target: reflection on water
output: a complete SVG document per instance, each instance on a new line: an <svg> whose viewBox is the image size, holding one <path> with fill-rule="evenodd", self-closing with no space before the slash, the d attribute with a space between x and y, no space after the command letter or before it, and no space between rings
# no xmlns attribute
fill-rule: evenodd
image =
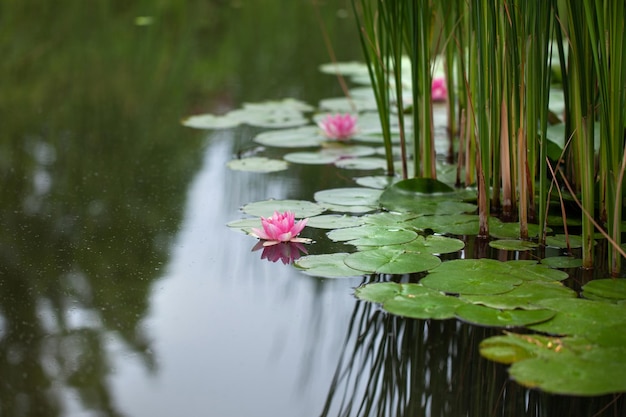
<svg viewBox="0 0 626 417"><path fill-rule="evenodd" d="M315 190L353 184L350 172L293 165L286 173L263 175L228 171L224 165L238 150L249 149L256 130L247 127L209 135L180 127L179 118L194 112L229 110L245 102L292 96L313 103L322 97L340 94L336 82L315 68L328 60L310 2L271 0L262 2L204 1L133 2L64 0L39 4L36 11L26 2L10 2L1 6L0 25L2 60L0 64L0 177L3 185L0 212L0 416L197 416L442 415L468 409L464 415L553 416L554 404L592 414L608 401L562 400L525 390L507 381L503 368L481 360L474 350L486 331L448 322L417 322L386 316L372 306L355 302L352 293L361 280L321 280L305 276L286 265L304 250L281 245L279 252L250 252L256 240L228 229L224 224L241 216L237 208L250 201L277 198L310 199ZM349 60L360 55L347 0L323 4L321 12L340 59ZM607 408L606 415L616 415L623 401Z"/></svg>

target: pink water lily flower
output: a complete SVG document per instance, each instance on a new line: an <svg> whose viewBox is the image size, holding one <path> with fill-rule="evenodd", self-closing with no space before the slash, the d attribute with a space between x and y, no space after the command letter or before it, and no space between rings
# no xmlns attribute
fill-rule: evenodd
<svg viewBox="0 0 626 417"><path fill-rule="evenodd" d="M275 211L273 215L267 218L261 217L262 229L252 228L251 235L260 239L264 240L263 246L268 246L275 245L282 242L291 242L308 243L311 239L301 238L297 238L298 234L302 231L309 219L305 219L295 222L295 213L287 211L283 213Z"/></svg>
<svg viewBox="0 0 626 417"><path fill-rule="evenodd" d="M355 134L357 130L356 127L357 117L347 113L343 115L339 114L332 115L328 115L321 121L318 124L326 136L331 139L342 140L346 140Z"/></svg>
<svg viewBox="0 0 626 417"><path fill-rule="evenodd" d="M431 91L431 96L433 101L438 102L445 101L447 98L447 91L446 82L444 77L436 77L438 78L433 78L432 82Z"/></svg>

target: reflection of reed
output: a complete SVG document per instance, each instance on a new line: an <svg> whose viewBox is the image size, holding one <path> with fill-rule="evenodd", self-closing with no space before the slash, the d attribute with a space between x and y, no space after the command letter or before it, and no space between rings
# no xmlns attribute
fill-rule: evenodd
<svg viewBox="0 0 626 417"><path fill-rule="evenodd" d="M387 314L374 304L367 302L357 302L349 326L343 351L336 369L321 416L359 417L446 416L519 416L548 417L556 415L585 416L617 415L623 404L612 396L593 399L554 396L526 389L508 379L505 367L481 358L478 349L480 341L499 332L499 330L470 326L457 321L413 320Z"/></svg>

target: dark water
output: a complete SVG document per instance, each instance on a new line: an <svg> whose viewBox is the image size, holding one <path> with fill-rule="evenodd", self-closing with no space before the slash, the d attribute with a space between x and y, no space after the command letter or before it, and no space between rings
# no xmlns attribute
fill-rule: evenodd
<svg viewBox="0 0 626 417"><path fill-rule="evenodd" d="M422 322L389 317L370 305L357 303L351 292L362 280L322 280L305 276L292 268L260 259L260 254L250 252L255 240L225 227L226 222L240 218L239 207L247 202L271 198L311 199L314 191L352 183L344 172L293 167L286 173L263 175L229 171L224 165L238 151L249 147L255 130L247 128L211 134L183 128L178 120L191 113L227 111L246 102L293 97L315 104L320 98L341 95L337 82L316 68L329 60L310 1L145 1L65 0L56 2L5 2L0 5L0 170L2 185L0 212L0 416L249 416L499 416L622 415L623 398L611 406L612 397L589 399L550 396L521 388L508 380L504 367L482 360L476 350L481 339L495 332L452 322ZM340 60L359 59L360 53L348 1L321 2L320 13Z"/></svg>

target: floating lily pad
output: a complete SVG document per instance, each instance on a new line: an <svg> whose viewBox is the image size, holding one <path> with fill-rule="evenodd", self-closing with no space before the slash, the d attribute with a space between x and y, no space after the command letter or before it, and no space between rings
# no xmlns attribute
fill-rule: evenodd
<svg viewBox="0 0 626 417"><path fill-rule="evenodd" d="M379 212L377 213L371 214L363 216L363 222L369 225L388 226L396 227L401 226L405 227L408 226L412 228L411 226L403 224L403 223L418 216L412 213L383 212Z"/></svg>
<svg viewBox="0 0 626 417"><path fill-rule="evenodd" d="M242 122L238 119L227 115L201 114L190 116L182 120L182 124L185 126L198 129L223 129L232 128L237 126Z"/></svg>
<svg viewBox="0 0 626 417"><path fill-rule="evenodd" d="M507 266L511 267L509 274L525 281L562 281L568 278L570 276L565 272L551 268L543 264L539 264L533 260L513 260L505 262Z"/></svg>
<svg viewBox="0 0 626 417"><path fill-rule="evenodd" d="M358 226L363 224L363 220L362 217L344 215L332 214L325 215L320 215L309 218L307 225L309 227L324 229L337 229L353 227Z"/></svg>
<svg viewBox="0 0 626 417"><path fill-rule="evenodd" d="M538 244L530 241L518 240L502 239L490 241L489 246L497 249L511 251L525 251L534 249L538 247Z"/></svg>
<svg viewBox="0 0 626 417"><path fill-rule="evenodd" d="M319 105L320 109L330 112L345 113L354 112L355 110L360 112L367 111L377 111L377 106L374 98L368 99L370 98L354 97L352 98L340 97L330 98L320 100Z"/></svg>
<svg viewBox="0 0 626 417"><path fill-rule="evenodd" d="M354 179L359 186L372 188L381 189L381 190L386 188L397 180L392 177L385 175L378 176L371 176L361 177Z"/></svg>
<svg viewBox="0 0 626 417"><path fill-rule="evenodd" d="M421 272L435 268L442 262L439 258L433 255L414 252L409 252L404 250L383 248L376 249L353 253L347 256L344 261L349 267L366 272L388 274L403 274Z"/></svg>
<svg viewBox="0 0 626 417"><path fill-rule="evenodd" d="M581 236L575 235L568 235L559 234L552 236L546 236L546 245L563 249L568 248L568 241L570 248L582 248L582 240Z"/></svg>
<svg viewBox="0 0 626 417"><path fill-rule="evenodd" d="M242 207L242 211L247 214L255 216L269 217L276 211L282 212L286 211L290 211L295 213L296 218L304 218L318 215L325 211L325 208L317 204L303 200L266 200L262 201L249 203Z"/></svg>
<svg viewBox="0 0 626 417"><path fill-rule="evenodd" d="M264 173L269 172L273 172L285 170L288 168L287 162L279 160L271 159L264 157L251 157L247 158L238 159L227 162L227 166L231 169L234 170L254 172Z"/></svg>
<svg viewBox="0 0 626 417"><path fill-rule="evenodd" d="M335 166L345 169L367 170L386 169L386 161L381 158L368 157L370 158L360 157L362 158L357 158L341 159L335 162Z"/></svg>
<svg viewBox="0 0 626 417"><path fill-rule="evenodd" d="M437 215L421 216L407 222L412 226L422 230L430 229L437 233L444 233L458 235L476 235L478 232L479 224L477 215L465 214L451 214L449 215Z"/></svg>
<svg viewBox="0 0 626 417"><path fill-rule="evenodd" d="M520 279L510 275L511 268L502 262L488 259L463 259L448 261L439 266L436 270L432 271L419 282L423 285L442 292L456 294L497 294L509 292L516 286L524 282Z"/></svg>
<svg viewBox="0 0 626 417"><path fill-rule="evenodd" d="M295 164L312 165L325 165L330 164L336 161L337 157L333 155L327 154L318 151L316 152L296 152L285 154L283 158L287 161Z"/></svg>
<svg viewBox="0 0 626 417"><path fill-rule="evenodd" d="M475 304L466 304L456 309L456 316L463 321L473 324L490 327L519 327L531 324L543 322L553 317L557 313L547 309L532 310L514 309L497 309Z"/></svg>
<svg viewBox="0 0 626 417"><path fill-rule="evenodd" d="M349 206L345 205L327 203L323 203L323 205L326 209L330 211L344 213L359 214L368 213L377 210L379 206L373 205L368 206L354 205Z"/></svg>
<svg viewBox="0 0 626 417"><path fill-rule="evenodd" d="M506 223L499 220L498 218L490 217L489 220L489 232L490 236L501 239L520 239L520 226L519 222ZM533 237L538 236L539 232L539 225L533 224L528 224L528 233L529 237Z"/></svg>
<svg viewBox="0 0 626 417"><path fill-rule="evenodd" d="M548 266L552 268L577 268L582 266L582 259L569 256L557 256L545 258L541 260L541 264Z"/></svg>
<svg viewBox="0 0 626 417"><path fill-rule="evenodd" d="M305 274L318 277L331 278L355 277L363 275L362 271L356 270L351 268L344 263L344 259L349 254L345 253L331 253L333 254L310 255L302 257L295 261L294 260L294 265L303 271Z"/></svg>
<svg viewBox="0 0 626 417"><path fill-rule="evenodd" d="M359 187L355 187L353 188L343 188L331 189L319 191L314 194L315 201L322 203L326 203L344 206L378 206L378 199L381 193L381 190Z"/></svg>
<svg viewBox="0 0 626 417"><path fill-rule="evenodd" d="M549 334L562 335L579 335L583 336L593 333L600 327L618 325L626 327L626 305L614 304L575 298L570 299L566 298L560 298L556 299L546 299L540 300L535 304L557 311L557 315L551 320L547 322L530 326L531 329Z"/></svg>
<svg viewBox="0 0 626 417"><path fill-rule="evenodd" d="M422 236L419 236L415 239L407 243L402 244L400 248L409 251L424 253L437 254L454 253L464 248L465 244L464 242L458 239L435 235L431 235L426 237ZM392 245L391 248L395 248Z"/></svg>
<svg viewBox="0 0 626 417"><path fill-rule="evenodd" d="M626 300L626 279L612 279L596 279L591 281L583 286L583 296L588 297L590 296L599 297L611 300Z"/></svg>
<svg viewBox="0 0 626 417"><path fill-rule="evenodd" d="M275 130L263 132L257 135L254 139L255 142L266 146L285 148L290 148L313 147L319 146L327 139L321 135L318 127L314 126L304 126L296 128L279 130Z"/></svg>
<svg viewBox="0 0 626 417"><path fill-rule="evenodd" d="M380 283L374 283L361 286L355 290L355 295L362 300L381 304L387 300L392 298L401 293L402 289L402 285L394 282L382 282Z"/></svg>
<svg viewBox="0 0 626 417"><path fill-rule="evenodd" d="M261 222L259 218L256 218L250 218L235 220L228 223L227 226L234 229L238 229L242 231L248 235L252 230L252 228L261 228Z"/></svg>
<svg viewBox="0 0 626 417"><path fill-rule="evenodd" d="M505 336L495 336L481 342L480 351L482 356L501 363L513 364L509 369L509 374L520 384L530 388L538 388L549 393L575 395L602 395L626 390L626 380L623 376L626 371L626 364L623 360L626 354L626 349L619 345L609 348L593 345L588 340L578 337L557 338L531 334L523 335L510 333Z"/></svg>
<svg viewBox="0 0 626 417"><path fill-rule="evenodd" d="M333 230L327 234L330 239L334 241L343 241L354 245L377 246L382 246L396 244L400 244L412 241L418 236L415 231L399 228L395 228L372 225L365 224L357 227L345 228Z"/></svg>
<svg viewBox="0 0 626 417"><path fill-rule="evenodd" d="M527 310L545 308L536 304L538 300L554 298L576 298L578 293L558 282L553 281L549 282L539 281L525 281L508 292L502 294L492 295L470 295L464 294L460 297L471 303L478 304L497 309L511 309L522 308Z"/></svg>
<svg viewBox="0 0 626 417"><path fill-rule="evenodd" d="M621 357L618 361L610 361L605 356L593 361L565 356L548 359L540 358L529 359L513 364L509 370L510 376L520 384L530 388L539 388L546 392L557 394L582 395L599 395L626 391L626 364L623 360L626 351L620 351Z"/></svg>
<svg viewBox="0 0 626 417"><path fill-rule="evenodd" d="M465 303L457 298L445 296L435 292L430 292L420 291L411 293L410 292L399 295L383 303L383 308L390 313L401 316L418 319L437 319L441 320L453 318L457 309ZM414 289L419 289L415 285Z"/></svg>

